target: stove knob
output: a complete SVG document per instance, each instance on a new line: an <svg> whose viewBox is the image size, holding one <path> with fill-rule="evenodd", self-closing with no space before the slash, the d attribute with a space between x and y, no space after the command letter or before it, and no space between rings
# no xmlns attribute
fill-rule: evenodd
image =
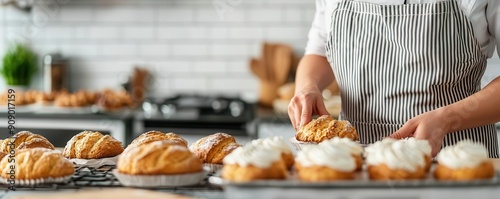
<svg viewBox="0 0 500 199"><path fill-rule="evenodd" d="M221 99L217 99L213 101L211 106L214 111L214 112L219 113L227 109L228 105L228 102L225 100Z"/></svg>
<svg viewBox="0 0 500 199"><path fill-rule="evenodd" d="M233 117L237 117L241 116L245 108L243 102L239 101L231 101L229 107L231 114Z"/></svg>
<svg viewBox="0 0 500 199"><path fill-rule="evenodd" d="M176 109L175 105L171 104L164 104L162 105L161 106L161 111L166 118L171 117L174 113L175 115Z"/></svg>

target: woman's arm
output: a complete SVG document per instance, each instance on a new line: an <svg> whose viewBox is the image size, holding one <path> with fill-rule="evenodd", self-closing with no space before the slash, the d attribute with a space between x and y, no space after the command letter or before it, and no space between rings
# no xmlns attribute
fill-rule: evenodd
<svg viewBox="0 0 500 199"><path fill-rule="evenodd" d="M321 93L321 91L334 81L334 76L331 68L326 58L327 57L316 55L305 55L301 60L299 64L296 76L296 85L295 94L290 103L288 109L288 114L295 129L297 129L311 120L312 115L320 115L329 114L325 107Z"/></svg>

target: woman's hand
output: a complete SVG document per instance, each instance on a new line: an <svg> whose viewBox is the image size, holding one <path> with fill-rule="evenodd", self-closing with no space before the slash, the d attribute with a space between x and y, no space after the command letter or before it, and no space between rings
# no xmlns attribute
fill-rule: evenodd
<svg viewBox="0 0 500 199"><path fill-rule="evenodd" d="M427 112L417 116L406 122L404 126L390 136L392 138L398 139L402 139L408 137L414 137L417 139L423 139L428 140L432 148L432 155L433 157L437 155L441 148L445 135L449 132L450 126L447 121L448 121L443 112L441 108L433 111Z"/></svg>
<svg viewBox="0 0 500 199"><path fill-rule="evenodd" d="M321 92L319 88L315 86L307 86L300 89L296 90L295 95L292 99L288 107L288 113L291 120L293 126L297 130L304 125L311 121L312 115L327 115L329 114L324 104Z"/></svg>

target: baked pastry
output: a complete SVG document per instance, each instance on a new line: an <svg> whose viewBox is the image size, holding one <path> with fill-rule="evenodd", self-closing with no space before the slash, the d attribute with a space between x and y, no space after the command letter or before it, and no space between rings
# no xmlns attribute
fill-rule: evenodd
<svg viewBox="0 0 500 199"><path fill-rule="evenodd" d="M495 173L493 163L488 157L488 152L484 145L470 141L461 141L455 145L447 147L441 150L437 156L438 164L433 175L440 180L452 180L459 181L492 178Z"/></svg>
<svg viewBox="0 0 500 199"><path fill-rule="evenodd" d="M124 108L131 108L134 104L134 100L133 98L128 92L124 91L115 91L107 89L101 92L99 96L97 101L97 105L98 105L102 108L109 111L112 111Z"/></svg>
<svg viewBox="0 0 500 199"><path fill-rule="evenodd" d="M224 158L234 150L240 146L232 136L228 134L219 132L202 138L200 139L190 146L190 150L200 159L205 163L214 164L222 164Z"/></svg>
<svg viewBox="0 0 500 199"><path fill-rule="evenodd" d="M46 93L44 92L40 92L36 95L36 99L37 103L43 104L47 104L51 103L55 100L56 94L55 92Z"/></svg>
<svg viewBox="0 0 500 199"><path fill-rule="evenodd" d="M82 107L89 106L95 104L97 98L97 94L94 92L82 90L74 93L62 93L58 95L56 97L54 102L56 106L63 107Z"/></svg>
<svg viewBox="0 0 500 199"><path fill-rule="evenodd" d="M5 156L9 155L8 154L0 151L0 162Z"/></svg>
<svg viewBox="0 0 500 199"><path fill-rule="evenodd" d="M65 159L59 151L50 149L42 148L33 148L29 149L22 149L17 151L15 165L15 180L29 180L38 179L55 178L68 176L74 174L74 166L69 160ZM11 173L9 159L5 158L0 161L1 177L9 180Z"/></svg>
<svg viewBox="0 0 500 199"><path fill-rule="evenodd" d="M397 180L414 179L422 179L426 177L425 165L426 167L425 157L423 153L410 147L403 142L391 139L390 141L382 142L380 141L367 147L366 154L366 160L368 167L368 172L371 179L378 180L389 180L393 179Z"/></svg>
<svg viewBox="0 0 500 199"><path fill-rule="evenodd" d="M155 141L166 140L170 140L177 144L187 147L188 144L187 141L178 135L174 133L170 132L171 133L164 133L160 131L149 131L147 132L142 134L133 140L129 146L139 146L150 143Z"/></svg>
<svg viewBox="0 0 500 199"><path fill-rule="evenodd" d="M223 161L224 165L221 172L221 175L224 179L236 182L245 182L262 179L285 179L287 176L287 171L286 166L281 157L281 153L278 151L260 147L250 144L243 147L239 147L225 157Z"/></svg>
<svg viewBox="0 0 500 199"><path fill-rule="evenodd" d="M347 151L352 155L355 160L356 164L356 171L361 171L363 166L363 147L359 144L347 138L342 138L336 137L322 142L318 145L334 145L343 149Z"/></svg>
<svg viewBox="0 0 500 199"><path fill-rule="evenodd" d="M43 148L54 149L54 146L44 137L40 135L32 133L28 131L22 131L17 133L12 137L10 137L4 140L0 140L0 151L7 153L12 149L12 145L9 144L14 141L14 145L16 150L28 148Z"/></svg>
<svg viewBox="0 0 500 199"><path fill-rule="evenodd" d="M194 154L190 152L188 148L180 145L170 140L160 140L134 147L128 148L119 156L117 167L120 173L134 175L160 175L183 174L201 172L202 170L202 162Z"/></svg>
<svg viewBox="0 0 500 199"><path fill-rule="evenodd" d="M319 143L325 140L330 139L334 137L348 138L354 141L358 140L358 135L356 129L348 121L344 120L335 120L332 116L328 115L323 115L318 118L313 120L307 124L301 127L294 137L299 141Z"/></svg>
<svg viewBox="0 0 500 199"><path fill-rule="evenodd" d="M294 164L295 160L294 161L294 156L291 149L283 139L284 138L277 136L273 136L275 137L270 137L262 139L260 139L254 140L250 143L256 146L261 147L268 148L272 150L276 150L281 152L281 156L286 165L286 166L289 170Z"/></svg>
<svg viewBox="0 0 500 199"><path fill-rule="evenodd" d="M424 154L425 162L426 163L425 167L425 171L428 172L429 172L432 165L432 160L433 162L432 155L432 148L428 140L419 140L415 138L411 137L412 138L403 139L399 141L406 142L404 143L415 150L418 150Z"/></svg>
<svg viewBox="0 0 500 199"><path fill-rule="evenodd" d="M64 149L63 153L64 157L68 158L89 159L97 159L117 156L122 153L124 149L121 142L115 139L109 135L103 135L99 132L88 131L84 131L72 137L67 143Z"/></svg>
<svg viewBox="0 0 500 199"><path fill-rule="evenodd" d="M342 180L353 179L355 174L356 167L356 163L355 159L348 150L346 150L338 145L330 144L324 144L320 145L313 145L305 146L297 155L295 167L297 171L299 179L303 181L316 182L323 181Z"/></svg>

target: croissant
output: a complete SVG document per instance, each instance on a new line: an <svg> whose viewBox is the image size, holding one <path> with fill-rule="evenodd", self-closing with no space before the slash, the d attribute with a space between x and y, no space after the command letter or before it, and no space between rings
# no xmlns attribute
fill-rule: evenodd
<svg viewBox="0 0 500 199"><path fill-rule="evenodd" d="M127 148L119 157L117 167L120 173L135 175L151 175L180 174L193 173L202 171L202 162L195 155L190 152L188 148L177 144L169 140L162 140L141 145L141 146Z"/></svg>
<svg viewBox="0 0 500 199"><path fill-rule="evenodd" d="M180 145L187 147L188 144L186 140L182 138L178 135L174 133L165 133L158 131L150 131L141 135L133 140L129 146L139 146L150 143L155 141L166 140L170 140Z"/></svg>
<svg viewBox="0 0 500 199"><path fill-rule="evenodd" d="M11 149L20 150L18 149L33 148L43 148L54 149L54 146L44 137L40 135L32 133L28 131L21 131L16 134L12 137L10 137L4 140L0 140L0 151L4 152L5 153L9 153ZM14 145L10 145L13 141Z"/></svg>
<svg viewBox="0 0 500 199"><path fill-rule="evenodd" d="M52 178L62 177L72 175L74 172L74 168L73 164L62 156L61 152L54 150L42 148L33 148L31 149L22 149L18 151L15 157L15 171L11 170L11 166L9 161L11 161L14 159L7 158L3 158L0 162L1 177L6 179L10 179L13 174L16 180L26 180Z"/></svg>
<svg viewBox="0 0 500 199"><path fill-rule="evenodd" d="M103 135L99 132L88 131L84 131L72 137L67 143L64 149L63 153L64 157L68 158L91 159L97 159L102 158L113 157L118 155L122 153L124 149L121 142L115 139L109 135Z"/></svg>
<svg viewBox="0 0 500 199"><path fill-rule="evenodd" d="M335 120L332 116L328 115L323 115L303 126L298 131L295 136L298 141L319 143L325 140L331 139L332 137L348 138L354 141L358 140L358 135L356 130L348 121L344 120Z"/></svg>
<svg viewBox="0 0 500 199"><path fill-rule="evenodd" d="M190 146L190 150L200 159L205 163L218 164L222 164L223 158L232 152L232 151L240 146L232 136L228 134L219 132L205 137L200 139Z"/></svg>

